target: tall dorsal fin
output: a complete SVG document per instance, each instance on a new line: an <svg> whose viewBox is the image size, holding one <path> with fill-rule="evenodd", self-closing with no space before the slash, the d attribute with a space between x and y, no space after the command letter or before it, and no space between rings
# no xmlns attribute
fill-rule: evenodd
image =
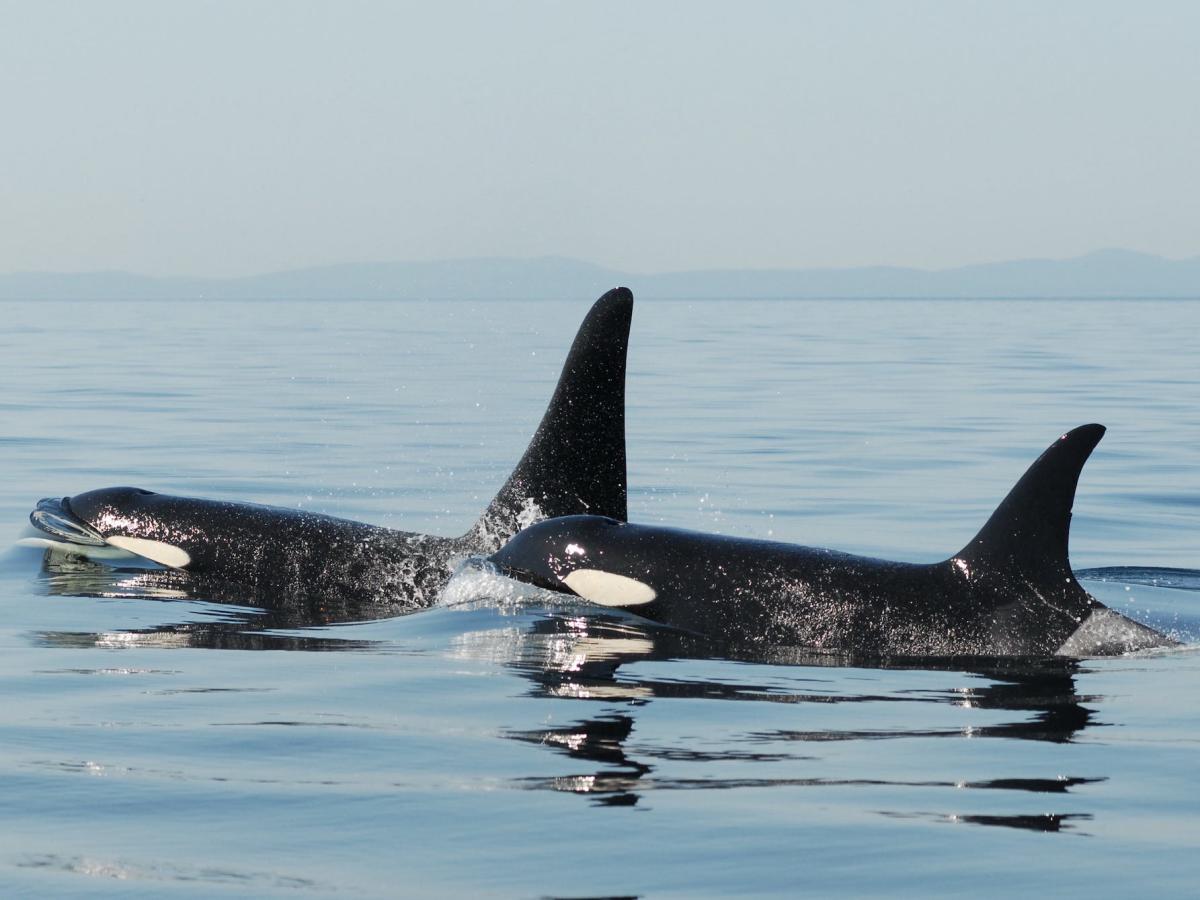
<svg viewBox="0 0 1200 900"><path fill-rule="evenodd" d="M1068 544L1071 513L1078 480L1082 467L1106 431L1103 425L1087 424L1069 431L1042 453L1010 491L979 532L954 558L966 564L971 570L1019 573L1029 579L1070 577Z"/></svg>
<svg viewBox="0 0 1200 900"><path fill-rule="evenodd" d="M625 376L627 347L634 297L626 287L612 289L597 300L581 324L565 362L555 392L535 434L518 465L469 535L479 550L494 552L522 527L542 518L589 513L623 520L627 518L625 430Z"/></svg>

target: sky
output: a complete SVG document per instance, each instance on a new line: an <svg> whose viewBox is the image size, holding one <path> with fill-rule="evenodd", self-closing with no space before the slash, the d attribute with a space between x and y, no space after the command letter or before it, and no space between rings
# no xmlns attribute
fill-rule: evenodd
<svg viewBox="0 0 1200 900"><path fill-rule="evenodd" d="M564 255L635 273L697 269L891 265L940 268L1001 259L1072 256L1114 246L1176 258L1200 255L1200 5L1192 2L719 2L256 2L0 1L0 272L122 270L154 275L235 276L329 263Z"/></svg>

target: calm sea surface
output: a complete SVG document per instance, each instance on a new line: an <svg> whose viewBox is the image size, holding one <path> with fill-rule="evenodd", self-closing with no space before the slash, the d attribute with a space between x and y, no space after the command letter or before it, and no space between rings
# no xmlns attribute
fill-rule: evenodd
<svg viewBox="0 0 1200 900"><path fill-rule="evenodd" d="M1182 638L1182 650L1077 664L884 669L820 666L784 650L762 659L715 659L642 622L579 605L538 603L468 570L452 586L459 602L393 620L279 631L254 610L140 590L136 581L45 573L34 550L7 550L0 564L0 896L486 896L910 895L1197 896L1200 872L1200 303L1052 301L637 302L630 353L628 432L631 518L915 561L941 559L967 542L1026 466L1066 428L1096 420L1110 427L1079 483L1071 557L1089 589L1111 606ZM508 474L541 415L586 303L0 303L0 525L15 539L36 499L122 483L175 494L257 501L448 535L463 533Z"/></svg>

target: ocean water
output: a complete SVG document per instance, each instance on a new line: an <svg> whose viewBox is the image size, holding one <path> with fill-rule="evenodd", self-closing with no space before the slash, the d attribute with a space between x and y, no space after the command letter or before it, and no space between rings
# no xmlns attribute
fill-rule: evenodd
<svg viewBox="0 0 1200 900"><path fill-rule="evenodd" d="M10 549L0 563L0 896L480 896L929 895L1194 896L1200 889L1200 372L1194 362L1200 303L1148 301L648 301L636 303L630 353L627 420L632 520L799 542L909 561L934 561L963 546L1034 457L1068 427L1097 420L1110 428L1081 478L1072 529L1072 559L1087 588L1119 611L1177 635L1181 649L1106 660L887 668L824 665L786 647L757 658L724 659L633 617L525 595L468 567L453 584L455 602L396 619L281 631L258 611L109 576L44 570L37 551ZM120 483L171 493L272 503L445 535L463 533L506 477L540 417L586 303L197 303L0 303L0 524L16 539L35 500Z"/></svg>

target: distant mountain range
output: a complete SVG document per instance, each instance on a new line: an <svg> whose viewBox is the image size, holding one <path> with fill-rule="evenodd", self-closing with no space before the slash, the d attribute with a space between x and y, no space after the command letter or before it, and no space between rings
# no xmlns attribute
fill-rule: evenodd
<svg viewBox="0 0 1200 900"><path fill-rule="evenodd" d="M53 273L35 272L0 275L0 299L41 300L66 299L97 300L134 299L168 300L381 299L530 299L591 298L620 283L642 298L1019 298L1200 298L1200 256L1178 261L1124 250L1103 250L1067 260L1034 259L982 264L939 270L890 267L694 271L637 275L566 258L508 259L480 258L431 262L342 264L235 278L152 277L120 272Z"/></svg>

